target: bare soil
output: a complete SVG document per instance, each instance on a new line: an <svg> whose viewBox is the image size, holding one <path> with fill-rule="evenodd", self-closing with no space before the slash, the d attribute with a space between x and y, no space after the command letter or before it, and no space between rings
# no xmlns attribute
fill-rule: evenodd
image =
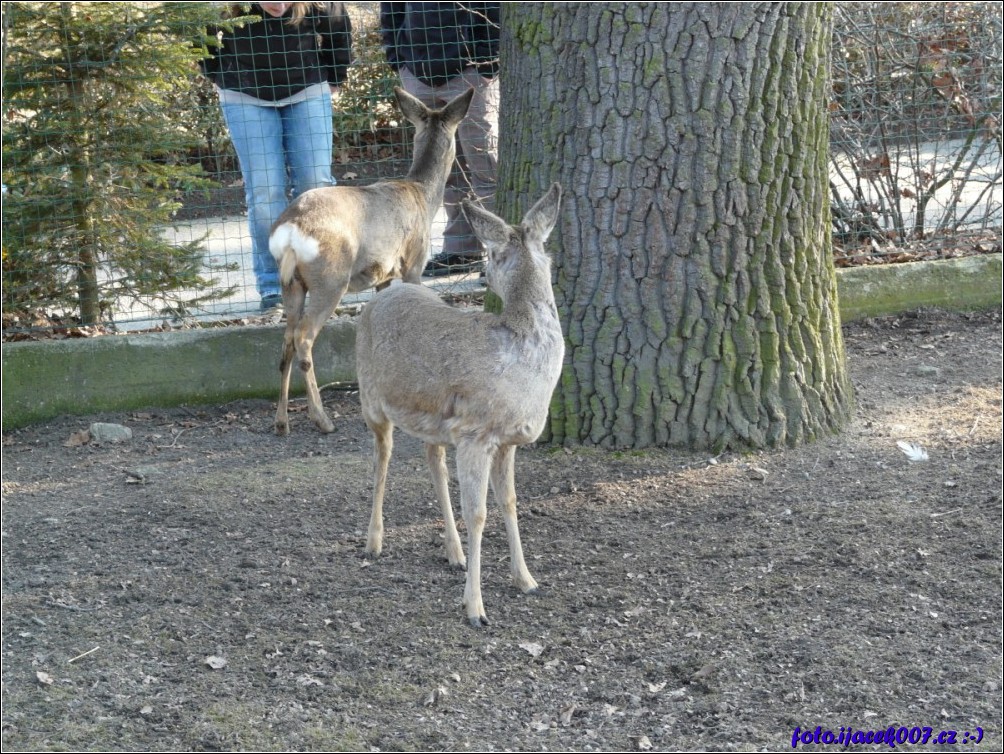
<svg viewBox="0 0 1004 754"><path fill-rule="evenodd" d="M928 312L849 325L843 330L857 399L856 417L843 433L797 449L719 456L673 450L614 452L537 446L516 454L524 552L545 594L527 598L511 586L502 517L492 508L486 530L483 591L491 626L475 631L460 608L464 577L443 560L442 528L419 444L399 432L387 494L384 556L372 563L362 557L370 494L370 442L353 393L326 394L337 431L320 436L300 409L288 439L271 434L273 405L266 401L60 419L3 435L3 751L118 750L790 750L794 731L886 731L928 742L896 749L995 751L1002 745L1001 422L1001 320L999 312L965 315ZM130 426L132 441L100 445L83 433L94 420ZM911 461L896 441L911 442L928 452L928 461ZM847 750L890 750L887 744L852 744Z"/></svg>

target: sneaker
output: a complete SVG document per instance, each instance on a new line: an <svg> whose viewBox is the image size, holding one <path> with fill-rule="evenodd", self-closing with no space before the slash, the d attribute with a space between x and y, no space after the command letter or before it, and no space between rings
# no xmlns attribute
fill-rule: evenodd
<svg viewBox="0 0 1004 754"><path fill-rule="evenodd" d="M483 252L467 252L465 253L441 253L429 260L423 272L423 277L438 277L459 274L472 271L485 260Z"/></svg>
<svg viewBox="0 0 1004 754"><path fill-rule="evenodd" d="M269 294L261 297L260 312L266 312L281 307L283 302L281 294Z"/></svg>

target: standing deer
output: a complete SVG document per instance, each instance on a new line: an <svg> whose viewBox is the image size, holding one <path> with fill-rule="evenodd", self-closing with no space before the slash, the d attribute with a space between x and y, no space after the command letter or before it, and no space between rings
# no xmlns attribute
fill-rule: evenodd
<svg viewBox="0 0 1004 754"><path fill-rule="evenodd" d="M420 286L395 285L377 294L361 313L356 336L356 358L363 417L374 436L374 489L366 552L375 558L382 551L383 527L382 505L395 424L426 443L427 460L446 527L446 555L451 565L466 566L448 492L445 445L455 445L462 512L467 529L469 557L464 598L467 619L475 627L488 624L480 589L481 538L486 516L486 499L489 482L505 519L513 581L526 594L538 588L524 561L517 521L514 481L515 446L535 441L545 425L550 399L563 365L564 343L551 283L550 260L542 247L557 220L562 187L556 182L515 227L467 201L461 204L474 232L487 248L486 281L505 304L502 314L460 311L446 304L434 293Z"/></svg>
<svg viewBox="0 0 1004 754"><path fill-rule="evenodd" d="M471 102L473 88L439 109L431 109L399 87L394 92L402 112L415 126L414 154L410 170L404 180L388 180L361 187L322 187L302 193L278 218L271 231L269 248L279 267L284 308L287 318L280 369L281 389L275 420L276 434L288 435L288 399L294 351L305 378L309 416L323 433L335 428L323 409L312 362L312 348L316 338L346 292L356 292L375 286L379 289L397 277L418 285L430 251L431 223L443 200L444 187L455 157L455 133Z"/></svg>

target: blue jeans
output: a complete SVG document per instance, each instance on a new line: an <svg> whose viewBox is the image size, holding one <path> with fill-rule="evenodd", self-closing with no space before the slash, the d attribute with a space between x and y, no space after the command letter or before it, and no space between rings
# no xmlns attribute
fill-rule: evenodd
<svg viewBox="0 0 1004 754"><path fill-rule="evenodd" d="M249 224L252 239L253 267L258 293L262 297L280 293L281 289L276 262L270 254L268 240L271 227L288 204L290 188L294 197L312 188L334 185L331 169L332 155L332 108L330 94L281 107L221 103L222 111L239 161L244 182Z"/></svg>

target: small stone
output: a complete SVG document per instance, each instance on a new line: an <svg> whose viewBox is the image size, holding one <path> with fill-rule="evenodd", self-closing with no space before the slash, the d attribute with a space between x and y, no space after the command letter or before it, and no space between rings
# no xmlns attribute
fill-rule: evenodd
<svg viewBox="0 0 1004 754"><path fill-rule="evenodd" d="M132 430L127 427L118 424L95 422L90 425L89 431L92 442L99 443L116 443L128 441L132 439Z"/></svg>

